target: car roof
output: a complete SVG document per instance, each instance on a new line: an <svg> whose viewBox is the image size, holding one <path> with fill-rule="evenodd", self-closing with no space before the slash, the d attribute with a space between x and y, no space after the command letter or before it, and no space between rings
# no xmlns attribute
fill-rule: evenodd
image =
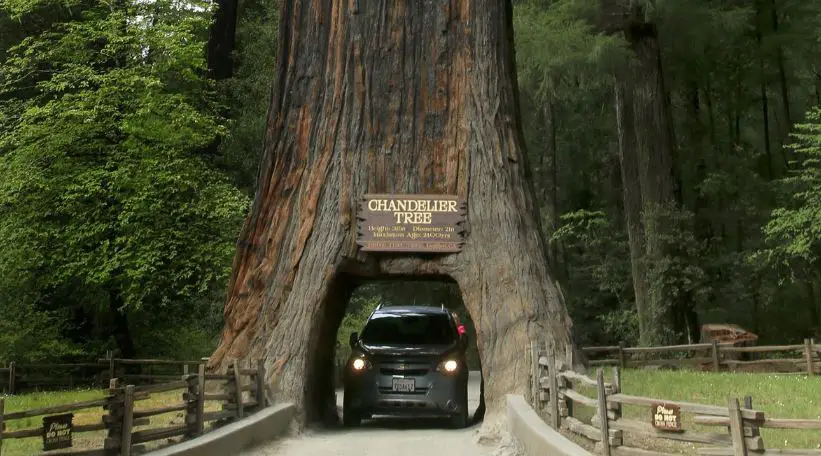
<svg viewBox="0 0 821 456"><path fill-rule="evenodd" d="M374 311L374 315L387 314L408 314L410 313L417 314L421 313L426 314L447 314L450 312L447 308L443 308L440 306L415 306L388 306L379 308Z"/></svg>

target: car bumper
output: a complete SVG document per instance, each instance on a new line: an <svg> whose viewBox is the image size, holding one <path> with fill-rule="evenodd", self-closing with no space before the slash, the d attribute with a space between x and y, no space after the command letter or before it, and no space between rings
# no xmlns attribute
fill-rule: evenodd
<svg viewBox="0 0 821 456"><path fill-rule="evenodd" d="M422 376L398 376L367 372L359 375L352 375L346 381L344 393L349 406L361 413L368 413L374 415L416 415L447 416L459 413L467 406L466 396L467 380L467 372L454 375L432 372ZM397 392L393 390L393 379L414 380L414 392Z"/></svg>

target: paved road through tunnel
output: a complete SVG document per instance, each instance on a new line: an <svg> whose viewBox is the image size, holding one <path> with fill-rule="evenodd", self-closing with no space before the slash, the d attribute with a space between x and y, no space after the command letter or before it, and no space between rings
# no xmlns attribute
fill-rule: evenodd
<svg viewBox="0 0 821 456"><path fill-rule="evenodd" d="M483 446L475 442L475 435L480 425L475 424L464 429L447 429L447 420L438 420L426 418L406 418L384 418L364 421L361 427L352 429L333 429L309 431L297 437L281 439L270 444L244 452L242 456L409 456L441 454L451 456L486 456L491 454L493 448ZM471 417L478 406L480 395L480 373L473 370L470 374L468 397ZM337 406L341 411L342 401L342 390L336 390Z"/></svg>

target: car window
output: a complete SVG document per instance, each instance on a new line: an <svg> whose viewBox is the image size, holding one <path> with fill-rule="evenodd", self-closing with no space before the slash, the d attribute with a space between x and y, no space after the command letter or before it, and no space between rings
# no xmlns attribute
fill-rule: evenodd
<svg viewBox="0 0 821 456"><path fill-rule="evenodd" d="M448 315L439 314L405 313L403 314L386 314L376 315L370 320L362 331L361 340L367 345L442 345L452 343L456 337Z"/></svg>

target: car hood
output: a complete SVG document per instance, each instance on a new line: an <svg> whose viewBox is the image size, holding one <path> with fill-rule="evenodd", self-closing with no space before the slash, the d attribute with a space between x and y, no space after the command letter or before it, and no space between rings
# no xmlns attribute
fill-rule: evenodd
<svg viewBox="0 0 821 456"><path fill-rule="evenodd" d="M426 345L414 346L392 345L374 345L362 344L361 347L365 353L377 356L408 356L412 357L421 356L430 356L443 355L456 348L457 343L444 345Z"/></svg>

